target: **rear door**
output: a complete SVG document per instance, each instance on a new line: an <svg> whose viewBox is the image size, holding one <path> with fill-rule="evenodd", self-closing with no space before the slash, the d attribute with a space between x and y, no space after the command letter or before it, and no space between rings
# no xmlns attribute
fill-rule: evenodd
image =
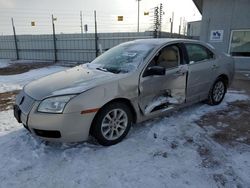
<svg viewBox="0 0 250 188"><path fill-rule="evenodd" d="M187 102L194 100L201 100L205 99L208 95L215 73L216 75L216 70L218 67L213 52L206 47L200 44L192 43L185 43L188 65L189 75L188 73L187 88Z"/></svg>
<svg viewBox="0 0 250 188"><path fill-rule="evenodd" d="M154 57L143 72L139 82L139 105L144 115L148 115L153 112L160 111L172 108L177 105L184 103L186 98L186 86L187 66L184 62L184 58L181 44L173 44L165 47L160 50ZM164 67L165 71L165 75L147 75L147 71L149 67L154 67L152 66L157 66Z"/></svg>

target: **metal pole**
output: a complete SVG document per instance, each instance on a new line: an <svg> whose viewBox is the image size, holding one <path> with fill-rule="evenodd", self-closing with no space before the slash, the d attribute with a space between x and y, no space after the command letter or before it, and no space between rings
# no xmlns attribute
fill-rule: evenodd
<svg viewBox="0 0 250 188"><path fill-rule="evenodd" d="M138 21L137 28L137 32L139 32L139 28L140 14L140 1L142 0L137 0L138 2Z"/></svg>
<svg viewBox="0 0 250 188"><path fill-rule="evenodd" d="M161 2L159 10L159 38L161 38L161 32L162 22L163 10L163 6Z"/></svg>
<svg viewBox="0 0 250 188"><path fill-rule="evenodd" d="M80 16L81 30L81 34L83 34L83 24L82 19L83 15L82 17L82 11L80 11Z"/></svg>
<svg viewBox="0 0 250 188"><path fill-rule="evenodd" d="M173 32L173 28L174 16L174 12L172 12L171 27L171 35Z"/></svg>
<svg viewBox="0 0 250 188"><path fill-rule="evenodd" d="M52 21L53 35L54 49L54 61L57 62L57 54L56 41L55 29L54 20L53 13L52 16Z"/></svg>
<svg viewBox="0 0 250 188"><path fill-rule="evenodd" d="M186 35L186 28L187 30L186 26L187 28L187 24L185 18L186 17L183 17L183 35Z"/></svg>
<svg viewBox="0 0 250 188"><path fill-rule="evenodd" d="M17 40L15 28L13 18L11 18L13 30L14 38L15 47L16 53L16 58L18 61L19 57L19 53L18 49Z"/></svg>
<svg viewBox="0 0 250 188"><path fill-rule="evenodd" d="M181 28L182 20L182 16L180 19L179 32L179 36L181 33Z"/></svg>
<svg viewBox="0 0 250 188"><path fill-rule="evenodd" d="M95 46L96 58L98 55L98 41L97 28L97 24L96 15L96 11L94 11L95 27Z"/></svg>

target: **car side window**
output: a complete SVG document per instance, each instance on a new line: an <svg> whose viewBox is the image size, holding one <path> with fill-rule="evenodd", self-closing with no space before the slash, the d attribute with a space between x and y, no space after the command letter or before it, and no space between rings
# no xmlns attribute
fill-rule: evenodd
<svg viewBox="0 0 250 188"><path fill-rule="evenodd" d="M186 44L187 53L189 57L189 62L197 62L205 60L213 59L214 57L214 55L210 50L203 46L198 44Z"/></svg>
<svg viewBox="0 0 250 188"><path fill-rule="evenodd" d="M178 44L173 44L162 48L154 57L150 62L145 70L143 74L143 78L144 77L148 76L148 71L147 71L149 67L158 66L165 68L166 70L169 69L177 67L184 62L182 61L183 57L183 56L180 45Z"/></svg>
<svg viewBox="0 0 250 188"><path fill-rule="evenodd" d="M175 67L179 66L180 62L180 53L179 48L175 45L169 45L171 46L164 47L154 58L151 62L149 66L160 66L165 68L166 69L174 68Z"/></svg>
<svg viewBox="0 0 250 188"><path fill-rule="evenodd" d="M179 65L180 59L180 55L178 47L177 47L173 45L172 46L168 46L162 49L161 51L157 62L158 66L159 66L163 67L167 69L177 67Z"/></svg>

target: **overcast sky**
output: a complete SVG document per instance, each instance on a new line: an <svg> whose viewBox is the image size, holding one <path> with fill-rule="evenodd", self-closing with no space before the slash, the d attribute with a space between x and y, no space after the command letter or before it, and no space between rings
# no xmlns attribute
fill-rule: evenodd
<svg viewBox="0 0 250 188"><path fill-rule="evenodd" d="M136 0L0 0L0 34L12 34L10 22L10 18L13 17L16 26L17 34L35 34L51 32L51 14L53 13L58 20L55 22L57 33L75 33L80 32L80 11L83 11L83 24L88 24L90 33L94 29L93 19L93 11L97 10L98 30L101 31L136 31L137 21L137 4ZM148 30L152 27L152 17L153 15L152 8L162 3L165 14L163 19L162 29L168 32L170 28L169 19L174 11L175 13L174 28L177 33L181 17L185 18L186 21L193 21L201 19L201 15L200 14L191 0L141 0L140 5L140 22L141 20L140 29L141 31ZM117 22L117 18L118 14L124 16L124 22ZM144 11L150 11L150 16L144 16ZM36 25L35 27L31 27L31 21L35 21Z"/></svg>

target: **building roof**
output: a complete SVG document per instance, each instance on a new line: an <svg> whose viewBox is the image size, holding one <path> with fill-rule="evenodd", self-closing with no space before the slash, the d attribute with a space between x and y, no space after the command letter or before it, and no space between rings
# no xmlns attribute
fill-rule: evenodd
<svg viewBox="0 0 250 188"><path fill-rule="evenodd" d="M203 2L203 0L193 0L194 3L201 14L202 14Z"/></svg>

